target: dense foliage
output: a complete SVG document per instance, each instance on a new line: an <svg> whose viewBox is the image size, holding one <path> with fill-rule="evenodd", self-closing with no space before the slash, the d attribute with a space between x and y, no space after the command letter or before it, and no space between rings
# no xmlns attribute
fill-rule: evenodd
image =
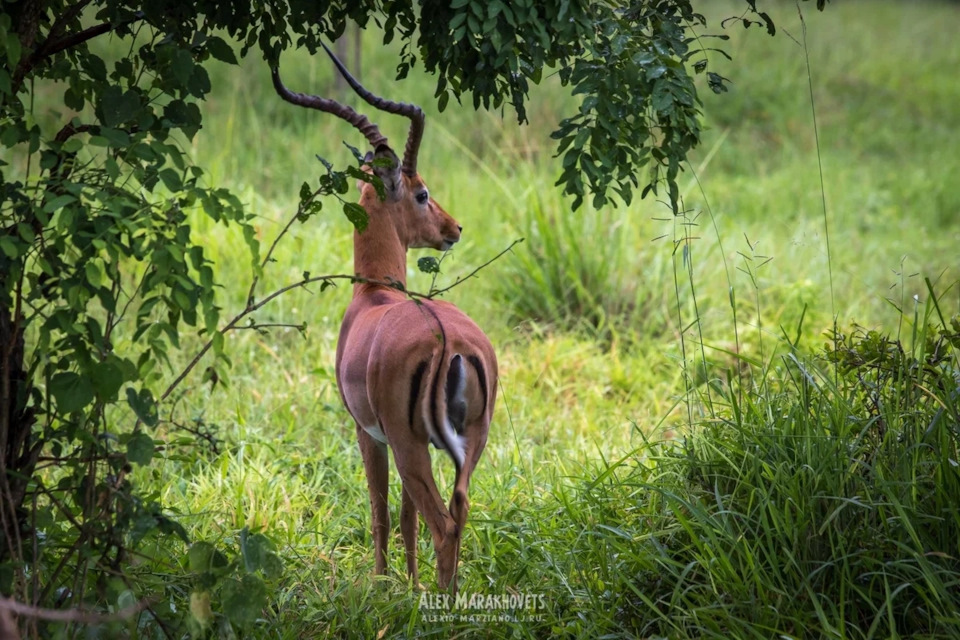
<svg viewBox="0 0 960 640"><path fill-rule="evenodd" d="M200 334L215 358L204 369L212 385L225 377L224 333L237 323L224 320L207 251L187 223L187 211L198 209L215 221L240 227L250 250L253 275L264 266L249 215L231 193L208 183L183 148L203 126L199 105L212 88L205 64L212 59L233 63L253 49L274 65L291 45L315 51L322 39L335 39L350 21L381 26L386 40L400 36L405 42L398 75L420 60L436 76L439 105L468 95L478 107L511 104L522 121L528 89L551 67L583 100L555 133L563 160L560 182L577 207L587 194L600 206L615 194L628 203L636 187L654 191L666 183L672 207L677 208L676 179L683 159L699 140L698 100L690 74L706 71L705 50L691 37L704 22L688 1L635 2L618 8L604 3L401 2L385 4L348 2L184 3L171 0L137 3L108 0L4 0L0 17L0 142L3 147L0 224L0 591L37 606L125 607L136 603L127 575L130 563L161 535L189 538L185 529L164 513L157 496L139 494L128 478L132 465L150 465L160 424L186 437L165 444L190 448L209 441L201 425L187 424L159 403L174 390L157 386L170 375L169 355L186 332ZM246 533L216 549L195 544L188 560L197 582L193 620L206 621L210 607L203 594L216 588L233 623L248 625L278 567L271 547L261 535ZM330 170L316 187L306 187L300 219L320 206L317 195L344 193L347 173ZM126 48L126 55L110 58L96 43L107 34ZM772 31L772 22L747 0L758 21ZM252 288L243 317L260 304ZM172 610L152 614L160 627ZM56 106L37 99L62 94ZM723 78L713 75L711 86L722 91Z"/></svg>

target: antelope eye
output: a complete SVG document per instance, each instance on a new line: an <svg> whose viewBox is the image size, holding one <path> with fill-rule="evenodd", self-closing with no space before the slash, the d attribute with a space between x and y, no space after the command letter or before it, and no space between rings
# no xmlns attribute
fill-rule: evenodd
<svg viewBox="0 0 960 640"><path fill-rule="evenodd" d="M429 198L429 195L427 191L422 191L417 193L415 197L419 204L426 204Z"/></svg>

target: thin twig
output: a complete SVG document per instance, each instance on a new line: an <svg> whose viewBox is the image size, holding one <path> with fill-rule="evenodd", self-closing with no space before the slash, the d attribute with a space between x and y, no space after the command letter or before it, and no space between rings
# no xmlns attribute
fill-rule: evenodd
<svg viewBox="0 0 960 640"><path fill-rule="evenodd" d="M301 332L306 329L306 323L297 324L287 323L251 323L251 324L234 327L234 330L260 330L270 328L285 328L296 329Z"/></svg>
<svg viewBox="0 0 960 640"><path fill-rule="evenodd" d="M296 211L273 241L260 265L261 272L270 261L272 255L281 239L287 234L295 221L299 220L304 211L307 204L313 202L321 192L317 189L308 200L301 202ZM259 275L255 274L248 292L247 299L248 305L254 303L254 296L256 287L259 282Z"/></svg>
<svg viewBox="0 0 960 640"><path fill-rule="evenodd" d="M158 600L148 599L145 610L153 617L154 622L156 622L167 640L172 640L176 636L169 627L168 623L164 622L163 618L157 614L153 607ZM122 572L118 574L119 579L123 581L127 588L133 591L133 586L128 575Z"/></svg>
<svg viewBox="0 0 960 640"><path fill-rule="evenodd" d="M63 554L58 564L50 575L45 586L36 601L44 601L49 596L51 591L57 583L60 574L65 568L73 554L77 552L79 548L86 543L88 536L88 530L79 528L80 534L74 542Z"/></svg>
<svg viewBox="0 0 960 640"><path fill-rule="evenodd" d="M125 454L118 452L101 455L95 455L78 459L73 456L37 456L36 463L38 464L37 469L46 468L52 466L59 466L69 461L77 461L85 463L91 460L102 461L111 460L117 460L125 458Z"/></svg>
<svg viewBox="0 0 960 640"><path fill-rule="evenodd" d="M77 521L66 507L58 500L53 492L40 481L38 481L38 488L35 495L45 494L70 522L77 531L82 530L82 525Z"/></svg>
<svg viewBox="0 0 960 640"><path fill-rule="evenodd" d="M216 436L211 433L203 433L200 429L187 426L187 424L175 421L171 418L170 423L179 430L184 431L193 435L197 438L205 441L210 450L214 454L219 454L220 450Z"/></svg>
<svg viewBox="0 0 960 640"><path fill-rule="evenodd" d="M514 246L523 242L526 238L520 238L512 242L508 247L486 262L482 264L465 276L457 279L454 283L444 288L438 289L431 289L430 293L424 296L410 292L407 294L431 299L448 291L458 286L467 280L475 276L479 272L512 250Z"/></svg>

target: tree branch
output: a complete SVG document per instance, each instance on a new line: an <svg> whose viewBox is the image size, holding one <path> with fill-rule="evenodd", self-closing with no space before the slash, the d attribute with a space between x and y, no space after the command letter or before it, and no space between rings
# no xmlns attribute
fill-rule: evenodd
<svg viewBox="0 0 960 640"><path fill-rule="evenodd" d="M90 131L95 125L83 124L76 126L72 123L68 123L58 131L54 139L56 142L61 143L65 142L74 135Z"/></svg>
<svg viewBox="0 0 960 640"><path fill-rule="evenodd" d="M0 611L11 612L17 615L57 622L77 622L87 624L95 624L113 621L125 620L135 615L150 605L150 599L145 599L130 607L108 614L87 611L80 609L51 609L32 606L4 597L0 595Z"/></svg>
<svg viewBox="0 0 960 640"><path fill-rule="evenodd" d="M44 58L74 47L98 36L143 19L145 14L141 11L136 11L131 18L122 21L116 24L102 23L64 37L52 42L48 39L37 51L43 55L32 63L37 64Z"/></svg>
<svg viewBox="0 0 960 640"><path fill-rule="evenodd" d="M33 53L21 60L16 69L12 83L14 89L12 93L17 93L24 79L30 71L49 57L65 50L70 49L94 38L144 18L143 12L135 12L133 18L114 24L105 22L65 36L60 38L58 33L69 20L76 17L90 0L84 0L70 8L59 18L51 29L46 40L34 49Z"/></svg>
<svg viewBox="0 0 960 640"><path fill-rule="evenodd" d="M102 23L66 36L53 42L47 41L31 56L30 65L34 66L46 58L60 52L74 47L98 36L113 30L118 25L113 25L109 23Z"/></svg>
<svg viewBox="0 0 960 640"><path fill-rule="evenodd" d="M236 328L239 323L248 315L258 310L277 297L293 289L305 286L312 283L323 282L333 285L336 280L364 281L356 276L338 274L312 277L284 287L272 293L263 299L255 303L249 302L245 308L217 332L223 334ZM160 401L165 400L195 367L212 346L215 339L211 337L177 377L167 388L160 397ZM393 286L384 282L385 286Z"/></svg>
<svg viewBox="0 0 960 640"><path fill-rule="evenodd" d="M65 9L56 19L48 33L44 44L60 37L69 23L79 17L83 10L90 4L91 0L81 0Z"/></svg>

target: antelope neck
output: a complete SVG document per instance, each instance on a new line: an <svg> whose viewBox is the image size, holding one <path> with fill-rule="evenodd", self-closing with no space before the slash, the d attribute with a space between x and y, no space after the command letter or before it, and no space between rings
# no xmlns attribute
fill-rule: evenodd
<svg viewBox="0 0 960 640"><path fill-rule="evenodd" d="M388 212L370 212L368 227L362 232L354 232L354 272L361 278L386 282L396 281L406 286L406 247L401 240ZM357 283L354 286L354 297L363 290L370 290L371 284Z"/></svg>

